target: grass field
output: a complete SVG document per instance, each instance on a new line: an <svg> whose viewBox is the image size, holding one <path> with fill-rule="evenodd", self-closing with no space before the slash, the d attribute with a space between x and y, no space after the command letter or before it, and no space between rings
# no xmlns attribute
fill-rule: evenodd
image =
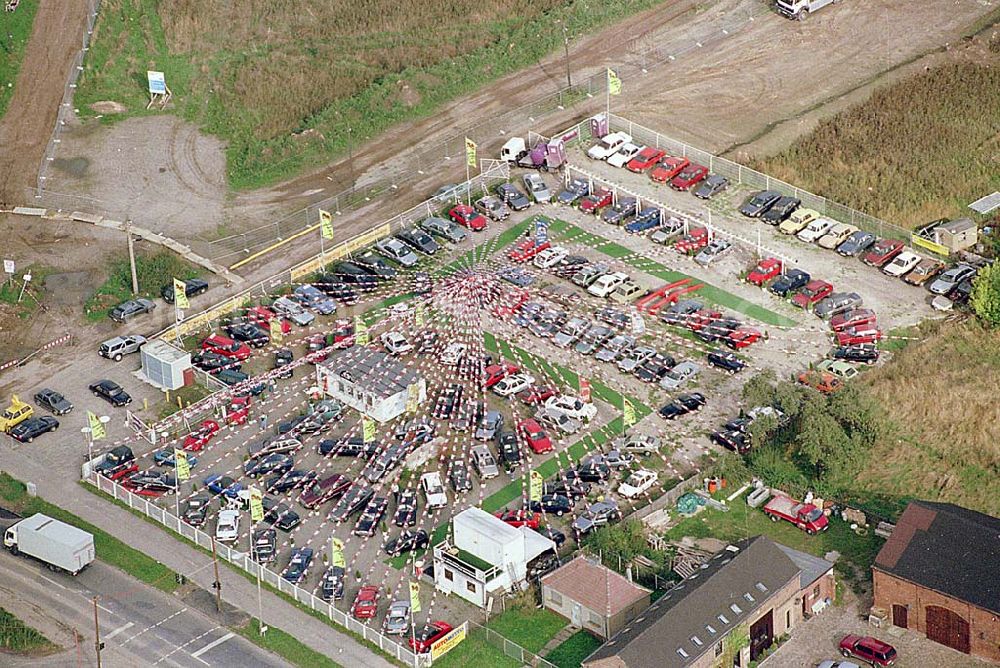
<svg viewBox="0 0 1000 668"><path fill-rule="evenodd" d="M597 638L586 631L580 630L566 640L545 656L546 660L561 668L579 668L583 660L601 646L602 642Z"/></svg>
<svg viewBox="0 0 1000 668"><path fill-rule="evenodd" d="M172 252L164 250L153 254L136 253L136 267L139 296L150 298L158 302L158 307L164 307L163 301L159 301L159 291L163 285L170 284L173 278L186 279L196 277L198 273L194 266L182 259ZM120 303L132 298L132 287L130 265L127 257L120 257L110 264L107 279L84 304L84 314L89 321L99 321L107 317L108 310Z"/></svg>
<svg viewBox="0 0 1000 668"><path fill-rule="evenodd" d="M378 0L360 5L338 0L302 0L274 3L239 0L223 4L193 0L104 0L88 59L76 94L76 106L86 113L92 103L109 100L126 105L129 115L146 114L146 69L164 70L176 113L227 141L229 184L238 189L273 183L346 151L348 142L373 137L398 122L430 114L447 102L479 88L497 78L530 65L562 46L564 21L572 38L658 4L661 0L590 0L586 3L563 0L456 0L448 2Z"/></svg>
<svg viewBox="0 0 1000 668"><path fill-rule="evenodd" d="M26 46L30 37L34 19L38 6L38 0L21 0L15 13L3 13L2 31L0 29L0 119L4 116L15 89L14 85L18 75Z"/></svg>
<svg viewBox="0 0 1000 668"><path fill-rule="evenodd" d="M239 634L263 648L276 653L291 664L303 668L340 668L340 664L301 643L291 635L277 628L269 628L262 637L259 632L260 628L259 620L253 618L244 626L235 629Z"/></svg>
<svg viewBox="0 0 1000 668"><path fill-rule="evenodd" d="M16 654L28 654L37 655L51 653L56 651L60 648L50 641L43 635L3 608L0 608L0 650Z"/></svg>
<svg viewBox="0 0 1000 668"><path fill-rule="evenodd" d="M996 157L1000 147L1000 53L985 50L983 55L943 65L877 90L867 101L820 122L817 128L780 154L754 163L754 168L908 229L941 217L968 216L967 204L999 187Z"/></svg>
<svg viewBox="0 0 1000 668"><path fill-rule="evenodd" d="M490 620L486 626L510 641L519 645L530 652L536 653L567 624L565 619L546 609L514 607ZM487 640L485 631L470 625L470 630L465 640L448 653L434 662L434 666L462 668L472 667L507 668L516 668L523 665L507 655L496 645ZM500 639L493 636L494 640L499 643Z"/></svg>

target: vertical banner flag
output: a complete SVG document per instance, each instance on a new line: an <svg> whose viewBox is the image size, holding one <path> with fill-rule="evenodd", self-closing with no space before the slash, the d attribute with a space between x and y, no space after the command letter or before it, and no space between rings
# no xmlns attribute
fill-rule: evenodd
<svg viewBox="0 0 1000 668"><path fill-rule="evenodd" d="M281 324L281 320L278 318L271 318L269 321L269 333L271 342L278 344L282 342L283 334Z"/></svg>
<svg viewBox="0 0 1000 668"><path fill-rule="evenodd" d="M592 399L591 384L587 378L579 377L579 393L581 401L585 403L591 403Z"/></svg>
<svg viewBox="0 0 1000 668"><path fill-rule="evenodd" d="M616 72L609 68L607 70L607 79L608 91L610 95L620 95L622 90L622 83Z"/></svg>
<svg viewBox="0 0 1000 668"><path fill-rule="evenodd" d="M424 308L423 304L418 304L415 309L415 325L418 327L423 327L425 323L425 319Z"/></svg>
<svg viewBox="0 0 1000 668"><path fill-rule="evenodd" d="M355 343L360 346L366 345L370 342L370 337L367 326L360 314L354 316Z"/></svg>
<svg viewBox="0 0 1000 668"><path fill-rule="evenodd" d="M410 581L409 586L410 598L411 616L416 613L420 612L421 610L419 595L419 583L414 581Z"/></svg>
<svg viewBox="0 0 1000 668"><path fill-rule="evenodd" d="M185 451L184 450L175 448L174 451L176 477L178 482L183 482L190 479L190 464Z"/></svg>
<svg viewBox="0 0 1000 668"><path fill-rule="evenodd" d="M88 411L87 414L91 437L92 440L96 440L103 439L106 435L104 424L99 419L93 412Z"/></svg>
<svg viewBox="0 0 1000 668"><path fill-rule="evenodd" d="M260 489L252 486L249 491L249 497L251 517L252 522L256 523L262 521L264 517L264 510L262 504L263 495Z"/></svg>
<svg viewBox="0 0 1000 668"><path fill-rule="evenodd" d="M185 291L186 285L184 281L174 278L173 283L174 299L176 307L180 309L187 309L190 305Z"/></svg>
<svg viewBox="0 0 1000 668"><path fill-rule="evenodd" d="M346 562L343 551L344 547L344 542L334 536L331 540L331 551L330 560L331 566L346 568Z"/></svg>
<svg viewBox="0 0 1000 668"><path fill-rule="evenodd" d="M329 240L333 240L334 236L334 233L332 221L332 216L330 212L323 210L319 210L321 235L323 239Z"/></svg>
<svg viewBox="0 0 1000 668"><path fill-rule="evenodd" d="M539 246L548 241L548 237L547 237L549 221L540 216L535 218L535 244Z"/></svg>
<svg viewBox="0 0 1000 668"><path fill-rule="evenodd" d="M415 382L414 382L407 386L407 393L406 411L412 413L417 412L419 405L420 386Z"/></svg>
<svg viewBox="0 0 1000 668"><path fill-rule="evenodd" d="M475 169L477 160L477 144L467 137L466 136L465 141L466 158L467 166Z"/></svg>
<svg viewBox="0 0 1000 668"><path fill-rule="evenodd" d="M363 415L362 418L363 440L365 444L371 443L375 440L376 432L376 425L373 419Z"/></svg>
<svg viewBox="0 0 1000 668"><path fill-rule="evenodd" d="M633 425L637 422L636 412L634 407L623 394L623 408L624 426L627 428Z"/></svg>
<svg viewBox="0 0 1000 668"><path fill-rule="evenodd" d="M540 501L542 496L543 488L543 476L536 470L531 470L529 476L530 476L529 491L529 501Z"/></svg>

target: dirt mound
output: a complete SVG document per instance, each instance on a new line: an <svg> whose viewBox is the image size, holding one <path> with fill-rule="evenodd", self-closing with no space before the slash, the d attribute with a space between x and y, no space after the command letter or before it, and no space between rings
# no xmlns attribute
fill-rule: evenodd
<svg viewBox="0 0 1000 668"><path fill-rule="evenodd" d="M89 106L92 110L100 114L122 114L127 113L128 110L126 106L118 102L108 100L106 101L100 101L93 103Z"/></svg>

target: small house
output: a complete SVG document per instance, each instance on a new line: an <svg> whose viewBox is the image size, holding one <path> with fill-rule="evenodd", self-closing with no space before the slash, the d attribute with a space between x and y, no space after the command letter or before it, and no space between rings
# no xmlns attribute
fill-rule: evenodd
<svg viewBox="0 0 1000 668"><path fill-rule="evenodd" d="M580 627L606 640L618 632L650 606L651 592L586 556L580 556L541 578L542 601L544 606L568 619L575 626Z"/></svg>
<svg viewBox="0 0 1000 668"><path fill-rule="evenodd" d="M364 346L355 346L338 353L316 366L317 386L328 396L380 422L387 422L403 414L406 410L408 401L412 398L418 405L426 400L426 382L417 372L387 353Z"/></svg>
<svg viewBox="0 0 1000 668"><path fill-rule="evenodd" d="M973 247L978 241L978 228L975 222L969 218L961 218L936 226L935 231L936 241L953 253Z"/></svg>

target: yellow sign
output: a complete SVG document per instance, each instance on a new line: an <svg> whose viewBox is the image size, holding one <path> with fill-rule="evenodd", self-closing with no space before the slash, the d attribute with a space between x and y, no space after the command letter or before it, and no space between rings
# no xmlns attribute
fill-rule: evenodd
<svg viewBox="0 0 1000 668"><path fill-rule="evenodd" d="M269 321L269 331L271 342L276 344L282 342L283 336L281 321L279 318L271 318Z"/></svg>
<svg viewBox="0 0 1000 668"><path fill-rule="evenodd" d="M416 613L420 612L421 608L419 594L419 583L412 580L409 584L411 611L411 616Z"/></svg>
<svg viewBox="0 0 1000 668"><path fill-rule="evenodd" d="M175 338L184 336L191 332L210 326L213 320L217 320L224 316L235 312L251 303L248 294L244 292L225 301L219 305L185 319L170 329L168 333L164 333L164 338Z"/></svg>
<svg viewBox="0 0 1000 668"><path fill-rule="evenodd" d="M465 146L467 162L467 166L475 169L477 160L477 144L467 137L465 139Z"/></svg>
<svg viewBox="0 0 1000 668"><path fill-rule="evenodd" d="M914 246L918 246L935 253L946 257L950 255L950 251L947 247L914 234L911 234L911 242Z"/></svg>
<svg viewBox="0 0 1000 668"><path fill-rule="evenodd" d="M637 418L634 406L629 402L627 398L623 396L623 406L624 426L627 428L633 425L637 422Z"/></svg>
<svg viewBox="0 0 1000 668"><path fill-rule="evenodd" d="M334 566L346 569L346 560L343 552L344 542L335 537L331 539L331 558L330 556L331 566Z"/></svg>
<svg viewBox="0 0 1000 668"><path fill-rule="evenodd" d="M190 463L184 450L175 448L174 450L176 478L178 482L183 482L189 480L191 476Z"/></svg>
<svg viewBox="0 0 1000 668"><path fill-rule="evenodd" d="M251 517L252 522L259 522L263 520L264 516L264 510L262 504L263 495L260 489L251 487L249 491L249 498Z"/></svg>
<svg viewBox="0 0 1000 668"><path fill-rule="evenodd" d="M423 304L418 304L415 309L415 325L418 327L423 327L425 323L425 317L424 308Z"/></svg>
<svg viewBox="0 0 1000 668"><path fill-rule="evenodd" d="M88 410L87 415L91 438L93 440L105 439L106 433L104 425L96 415L92 412Z"/></svg>
<svg viewBox="0 0 1000 668"><path fill-rule="evenodd" d="M467 621L460 626L454 629L431 646L431 651L432 661L437 659L452 649L466 638L468 622Z"/></svg>
<svg viewBox="0 0 1000 668"><path fill-rule="evenodd" d="M416 382L412 382L407 388L407 393L406 411L412 413L418 411L419 405L420 385Z"/></svg>
<svg viewBox="0 0 1000 668"><path fill-rule="evenodd" d="M617 95L621 94L622 88L622 83L616 72L615 72L609 68L607 70L607 79L608 91L610 95Z"/></svg>
<svg viewBox="0 0 1000 668"><path fill-rule="evenodd" d="M180 309L187 309L190 305L185 291L186 285L184 282L178 279L174 278L173 281L174 299L176 307Z"/></svg>
<svg viewBox="0 0 1000 668"><path fill-rule="evenodd" d="M323 210L319 210L321 235L323 239L332 240L334 237L334 233L332 221L332 216L330 212Z"/></svg>
<svg viewBox="0 0 1000 668"><path fill-rule="evenodd" d="M370 340L370 335L368 331L368 327L363 318L362 315L358 314L354 318L355 343L360 346L367 345Z"/></svg>
<svg viewBox="0 0 1000 668"><path fill-rule="evenodd" d="M366 444L374 441L376 434L376 424L374 420L366 416L362 416L363 440Z"/></svg>
<svg viewBox="0 0 1000 668"><path fill-rule="evenodd" d="M391 234L392 230L390 223L385 223L374 228L336 246L295 267L290 270L290 279L297 282L301 277L309 275L322 268L325 264L338 260L379 240Z"/></svg>
<svg viewBox="0 0 1000 668"><path fill-rule="evenodd" d="M529 501L540 501L542 496L543 488L543 476L536 470L531 470L529 478L530 479L529 488Z"/></svg>

